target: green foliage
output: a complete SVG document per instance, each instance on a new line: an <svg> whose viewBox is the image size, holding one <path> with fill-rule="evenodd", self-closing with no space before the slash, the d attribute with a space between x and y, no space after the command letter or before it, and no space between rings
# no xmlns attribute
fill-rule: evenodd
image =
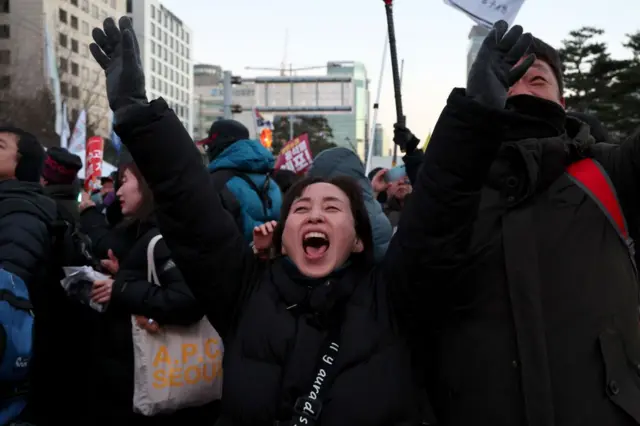
<svg viewBox="0 0 640 426"><path fill-rule="evenodd" d="M623 45L629 52L630 59L613 59L609 53L607 45L598 39L605 31L591 27L584 27L569 33L569 38L563 41L563 46L559 51L565 70L564 78L567 109L595 115L605 126L614 140L619 140L631 134L640 124L640 32L628 35Z"/></svg>
<svg viewBox="0 0 640 426"><path fill-rule="evenodd" d="M333 141L333 131L329 124L325 116L295 116L293 121L294 133L294 137L307 133L309 137L310 148L314 157L323 150L338 146ZM277 156L281 149L290 139L290 125L289 116L276 116L274 121L273 142L272 146L274 155Z"/></svg>

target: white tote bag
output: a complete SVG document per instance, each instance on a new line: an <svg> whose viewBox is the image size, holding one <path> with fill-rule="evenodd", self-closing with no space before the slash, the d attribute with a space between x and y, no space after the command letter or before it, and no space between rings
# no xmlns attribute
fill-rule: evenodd
<svg viewBox="0 0 640 426"><path fill-rule="evenodd" d="M222 370L223 344L219 335L206 318L189 327L173 326L161 326L160 331L152 334L138 326L135 317L132 317L132 328L134 352L134 389L133 408L135 412L148 416L164 413L170 413L183 408L203 405L222 397ZM160 286L154 259L154 247L163 236L157 235L150 242L147 249L148 273L148 281Z"/></svg>

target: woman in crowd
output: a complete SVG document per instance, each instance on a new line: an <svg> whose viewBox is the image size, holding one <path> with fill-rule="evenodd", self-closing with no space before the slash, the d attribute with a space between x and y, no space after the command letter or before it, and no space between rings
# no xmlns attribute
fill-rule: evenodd
<svg viewBox="0 0 640 426"><path fill-rule="evenodd" d="M432 273L430 265L438 260L430 244L451 240L444 225L430 216L438 213L421 184L416 186L414 201L407 208L385 258L378 264L374 264L372 233L360 186L350 178L307 178L294 185L286 194L273 242L279 257L268 261L257 260L217 196L195 146L179 120L162 99L147 103L137 43L129 18L120 19L120 31L111 19L105 20L105 31L94 29L93 55L106 71L110 102L118 117L117 132L130 151L150 185L157 204L159 226L186 281L225 342L222 425L321 425L330 426L407 425L420 424L410 347L418 339L415 331L422 327L422 311L428 311L426 286L416 285ZM427 174L431 168L423 167L421 173Z"/></svg>
<svg viewBox="0 0 640 426"><path fill-rule="evenodd" d="M93 336L96 365L90 373L96 375L92 381L94 385L94 402L101 407L109 408L98 413L95 424L106 425L173 425L178 424L209 425L217 410L216 403L201 407L185 409L169 415L146 417L133 413L132 406L134 386L134 367L132 333L132 316L136 316L139 325L149 332L155 332L164 325L192 325L203 317L204 312L187 287L180 273L171 260L170 252L162 239L157 242L153 254L160 286L147 281L147 248L152 238L159 234L153 215L154 205L151 193L134 162L122 164L119 169L120 186L116 194L125 218L121 226L127 246L127 256L118 260L110 250L110 259L103 261L103 266L111 272L113 278L93 283L92 299L97 303L106 304L106 312L101 315L99 325Z"/></svg>

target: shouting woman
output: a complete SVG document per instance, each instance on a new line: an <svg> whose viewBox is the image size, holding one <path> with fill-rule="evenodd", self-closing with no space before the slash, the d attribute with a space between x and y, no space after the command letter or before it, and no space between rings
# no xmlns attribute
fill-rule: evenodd
<svg viewBox="0 0 640 426"><path fill-rule="evenodd" d="M138 45L129 19L124 17L117 26L111 18L104 21L104 29L94 29L91 53L106 72L108 100L117 117L117 132L130 151L152 191L157 208L158 225L188 286L206 311L206 316L225 341L223 401L219 425L271 425L378 426L421 424L420 402L415 388L412 349L420 346L416 331L423 327L429 288L424 283L431 277L439 280L458 266L452 254L467 243L453 233L460 228L456 217L442 215L428 192L431 167L422 167L411 203L407 206L384 260L374 263L371 227L358 183L347 178L307 178L295 184L286 194L273 242L279 256L272 260L259 261L243 238L215 192L191 138L163 99L147 102ZM436 243L441 249L437 252L431 249ZM465 199L450 200L463 204Z"/></svg>

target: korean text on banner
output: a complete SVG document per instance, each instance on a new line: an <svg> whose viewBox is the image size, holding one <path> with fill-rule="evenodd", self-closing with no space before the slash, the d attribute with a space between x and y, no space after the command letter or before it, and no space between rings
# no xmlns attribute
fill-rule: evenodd
<svg viewBox="0 0 640 426"><path fill-rule="evenodd" d="M290 170L298 174L303 174L309 169L313 161L307 133L300 136L288 142L282 149L275 163L275 169L285 169Z"/></svg>
<svg viewBox="0 0 640 426"><path fill-rule="evenodd" d="M85 179L85 190L90 192L100 187L100 181L102 170L102 164L104 144L103 138L95 136L88 139L86 144Z"/></svg>
<svg viewBox="0 0 640 426"><path fill-rule="evenodd" d="M509 25L512 25L519 11L525 0L444 0L445 4L453 7L463 12L477 23L490 29L496 21L502 20L506 21Z"/></svg>

